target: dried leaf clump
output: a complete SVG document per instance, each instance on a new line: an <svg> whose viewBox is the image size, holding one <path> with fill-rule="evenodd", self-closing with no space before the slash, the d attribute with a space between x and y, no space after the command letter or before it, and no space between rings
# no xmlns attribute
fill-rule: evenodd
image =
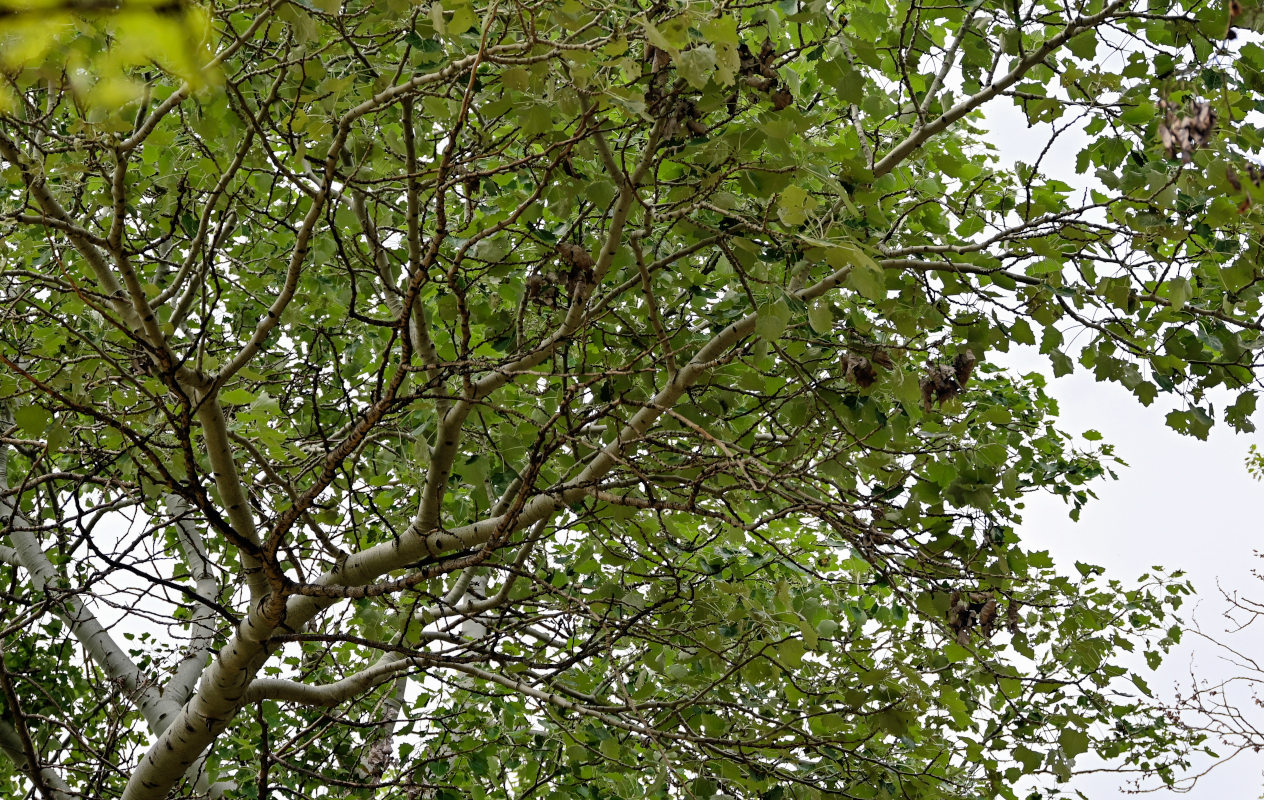
<svg viewBox="0 0 1264 800"><path fill-rule="evenodd" d="M952 364L936 364L931 366L920 382L923 406L928 411L933 407L959 395L971 378L977 360L972 350L968 349L957 355Z"/></svg>
<svg viewBox="0 0 1264 800"><path fill-rule="evenodd" d="M1161 100L1159 106L1165 115L1159 130L1161 140L1169 158L1174 158L1179 151L1184 163L1190 163L1193 152L1207 144L1213 132L1216 120L1216 114L1209 103L1199 101L1193 102L1191 113L1185 116L1177 116L1168 100Z"/></svg>
<svg viewBox="0 0 1264 800"><path fill-rule="evenodd" d="M526 294L527 300L548 308L555 308L559 306L560 291L564 289L569 303L579 296L587 296L595 280L595 260L589 252L580 245L568 242L557 244L556 253L566 270L563 274L551 270L530 274L526 280Z"/></svg>
<svg viewBox="0 0 1264 800"><path fill-rule="evenodd" d="M984 637L990 638L995 631L999 615L999 602L992 592L963 592L955 590L951 593L948 611L946 615L948 628L954 633L957 643L964 645L968 642L971 629L977 627ZM1012 633L1018 633L1020 620L1018 601L1011 599L1006 612L1007 629Z"/></svg>
<svg viewBox="0 0 1264 800"><path fill-rule="evenodd" d="M842 361L843 372L844 378L863 388L867 388L877 381L878 374L871 361L864 356L849 352Z"/></svg>
<svg viewBox="0 0 1264 800"><path fill-rule="evenodd" d="M1249 187L1244 190L1244 185L1237 171L1231 167L1226 167L1226 179L1235 192L1243 192L1243 198L1237 207L1238 213L1245 213L1253 206L1253 198ZM1255 164L1247 164L1247 177L1251 185L1258 189L1264 177L1264 173Z"/></svg>
<svg viewBox="0 0 1264 800"><path fill-rule="evenodd" d="M843 378L862 388L867 388L875 383L879 376L878 367L889 369L894 365L894 361L888 353L881 348L875 348L868 356L853 352L849 352L843 359L841 363Z"/></svg>

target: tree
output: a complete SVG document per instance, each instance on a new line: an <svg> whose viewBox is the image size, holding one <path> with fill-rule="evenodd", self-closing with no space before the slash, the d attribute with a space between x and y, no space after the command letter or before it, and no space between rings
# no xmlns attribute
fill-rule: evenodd
<svg viewBox="0 0 1264 800"><path fill-rule="evenodd" d="M1111 464L1111 450L1061 434L1041 377L1004 372L995 354L1037 342L1058 375L1079 367L1126 386L1146 405L1166 396L1174 428L1203 436L1215 417L1209 390L1233 390L1227 423L1249 429L1260 335L1257 128L1250 123L1264 50L1227 37L1259 19L1239 5L1107 2L850 3L351 2L21 8L0 19L6 86L0 123L2 332L4 603L0 780L9 796L161 798L167 796L645 797L1016 797L1026 776L1066 779L1086 750L1169 778L1193 741L1147 701L1144 677L1119 665L1124 650L1156 663L1178 634L1170 616L1186 590L1175 574L1127 587L1085 564L1070 578L1018 540L1024 496L1052 490L1077 512ZM1074 165L1098 184L1082 197L1038 163L1005 169L983 141L979 120L995 104L1017 104L1033 125L1081 126L1094 137Z"/></svg>

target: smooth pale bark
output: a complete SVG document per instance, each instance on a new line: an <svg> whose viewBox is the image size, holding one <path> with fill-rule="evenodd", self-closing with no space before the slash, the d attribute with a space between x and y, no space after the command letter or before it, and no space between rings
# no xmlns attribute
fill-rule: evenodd
<svg viewBox="0 0 1264 800"><path fill-rule="evenodd" d="M17 167L27 188L47 217L58 222L76 249L86 260L103 293L109 297L111 310L117 314L122 324L153 347L159 361L173 366L175 379L182 387L186 396L199 396L197 415L206 435L208 452L215 474L217 488L225 500L228 517L240 536L251 542L257 541L257 531L234 465L226 431L226 423L216 395L223 378L212 381L205 375L183 364L172 350L156 319L153 306L146 297L140 281L123 255L122 238L125 206L126 148L120 150L114 174L113 198L115 210L109 239L103 242L78 226L49 189L41 167L25 155L13 140L0 133L0 158ZM248 553L241 552L242 569L253 598L262 597L268 589L259 562ZM106 254L113 254L113 268Z"/></svg>
<svg viewBox="0 0 1264 800"><path fill-rule="evenodd" d="M391 652L382 655L372 666L352 675L332 683L320 685L310 685L283 679L260 678L253 681L244 696L244 701L248 703L263 700L283 701L322 707L332 707L359 695L389 680L393 680L401 671L425 666L425 661Z"/></svg>
<svg viewBox="0 0 1264 800"><path fill-rule="evenodd" d="M122 796L126 800L145 798L160 800L196 763L210 744L229 724L246 701L245 696L251 681L268 656L266 642L285 617L285 602L273 594L253 605L227 644L221 649L202 675L197 690L168 727L162 731L133 772Z"/></svg>
<svg viewBox="0 0 1264 800"><path fill-rule="evenodd" d="M212 652L216 629L213 623L215 611L200 601L194 610L190 625L192 635L185 656L177 666L175 674L163 689L163 696L181 705L189 699ZM217 598L219 590L200 532L186 516L189 508L183 499L175 495L167 495L166 505L174 520L178 540L199 595L208 598Z"/></svg>
<svg viewBox="0 0 1264 800"><path fill-rule="evenodd" d="M235 531L252 546L258 547L259 539L255 521L236 467L228 434L227 421L217 396L213 394L200 400L197 414L206 438L206 447L216 486L224 505L226 514ZM268 592L268 586L259 559L241 549L240 554L241 567L253 600L258 600Z"/></svg>
<svg viewBox="0 0 1264 800"><path fill-rule="evenodd" d="M97 665L136 699L138 707L151 729L157 731L164 729L179 706L171 700L164 700L151 676L144 674L131 660L79 598L64 588L55 570L33 535L26 531L10 530L8 534L22 566L31 576L34 591L48 596L54 603L54 608ZM16 525L24 525L25 521L15 514L12 505L0 499L0 515L15 519Z"/></svg>
<svg viewBox="0 0 1264 800"><path fill-rule="evenodd" d="M19 770L27 774L31 774L31 765L22 744L20 734L7 719L0 718L0 751L4 752ZM52 800L74 800L77 796L56 771L49 767L40 764L39 777L50 792L45 796Z"/></svg>
<svg viewBox="0 0 1264 800"><path fill-rule="evenodd" d="M3 560L18 566L30 575L33 591L47 595L52 602L50 607L65 623L96 665L121 686L133 698L151 730L158 735L169 725L179 708L179 704L161 694L154 681L135 664L78 596L66 590L56 569L40 546L39 541L31 531L32 525L10 500L0 497L0 518L3 522L3 530L13 547L3 547ZM16 738L0 746L20 768L28 760L20 747L16 752L10 747ZM7 448L0 448L0 490L8 488ZM54 778L45 777L45 782L55 791L69 790L61 779L45 766L40 772L52 774ZM0 420L7 422L8 414L0 414ZM10 725L9 734L17 735ZM0 730L0 739L6 734Z"/></svg>

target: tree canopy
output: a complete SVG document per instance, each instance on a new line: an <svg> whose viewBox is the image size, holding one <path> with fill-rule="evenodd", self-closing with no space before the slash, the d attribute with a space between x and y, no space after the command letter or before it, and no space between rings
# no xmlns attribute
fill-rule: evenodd
<svg viewBox="0 0 1264 800"><path fill-rule="evenodd" d="M177 3L15 3L0 12L0 512L3 516L0 792L13 797L190 797L971 798L1056 790L1085 752L1169 779L1197 740L1166 715L1124 653L1155 665L1179 635L1172 616L1188 587L1161 571L1127 586L1085 563L1069 576L1020 540L1024 497L1043 491L1063 496L1073 517L1114 462L1109 446L1060 433L1043 378L1002 368L1011 345L1038 346L1058 376L1081 368L1169 408L1172 427L1202 437L1216 419L1249 431L1261 339L1258 129L1264 50L1235 36L1262 23L1243 3L862 0L269 2L200 6ZM985 113L1017 105L1037 135L1089 134L1073 165L1004 164L986 142Z"/></svg>

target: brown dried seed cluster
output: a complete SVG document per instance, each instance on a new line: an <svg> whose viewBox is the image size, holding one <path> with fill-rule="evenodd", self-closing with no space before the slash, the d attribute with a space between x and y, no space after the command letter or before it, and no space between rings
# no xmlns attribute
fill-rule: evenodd
<svg viewBox="0 0 1264 800"><path fill-rule="evenodd" d="M930 366L925 376L921 379L920 384L924 409L929 410L934 406L959 395L971 378L977 360L972 350L967 349L957 355L951 364L937 364Z"/></svg>
<svg viewBox="0 0 1264 800"><path fill-rule="evenodd" d="M568 242L562 242L557 245L555 252L566 271L560 274L551 270L529 275L525 283L526 297L528 301L550 308L558 308L560 292L564 288L568 302L578 298L587 297L595 280L594 268L596 262L590 253L580 245Z"/></svg>
<svg viewBox="0 0 1264 800"><path fill-rule="evenodd" d="M1168 100L1160 100L1159 107L1165 114L1159 130L1161 141L1169 158L1173 158L1179 152L1184 163L1189 163L1192 159L1192 153L1207 144L1214 130L1216 115L1209 103L1198 101L1192 103L1190 114L1178 117Z"/></svg>
<svg viewBox="0 0 1264 800"><path fill-rule="evenodd" d="M993 592L962 592L955 589L951 594L946 618L949 629L953 632L958 643L964 645L968 643L971 629L977 627L985 637L990 638L995 631L999 613L999 603ZM1018 601L1011 598L1006 613L1007 628L1012 633L1018 633L1020 621Z"/></svg>
<svg viewBox="0 0 1264 800"><path fill-rule="evenodd" d="M534 273L528 276L525 283L526 296L529 301L550 308L557 307L558 289L558 276L552 271L543 273Z"/></svg>
<svg viewBox="0 0 1264 800"><path fill-rule="evenodd" d="M1244 196L1237 208L1239 213L1245 213L1253 204L1253 199L1249 186L1244 190L1244 185L1237 171L1231 167L1226 167L1226 177L1235 192L1243 192ZM1248 164L1246 170L1246 176L1252 186L1259 189L1264 178L1264 173L1255 164Z"/></svg>
<svg viewBox="0 0 1264 800"><path fill-rule="evenodd" d="M698 110L695 103L688 99L674 95L668 99L657 101L656 105L650 109L652 113L665 120L663 131L663 137L668 140L674 139L685 130L689 131L693 136L704 136L708 130L706 125L702 120L702 115Z"/></svg>
<svg viewBox="0 0 1264 800"><path fill-rule="evenodd" d="M894 366L894 361L886 350L879 347L874 349L867 356L859 353L851 352L844 357L840 364L843 378L862 388L867 388L875 383L879 376L878 367L889 369Z"/></svg>
<svg viewBox="0 0 1264 800"><path fill-rule="evenodd" d="M766 37L757 56L745 43L739 44L739 84L743 84L758 92L767 94L775 110L779 111L793 105L794 95L782 85L774 67L777 54L774 44ZM738 85L734 85L734 95L730 103L730 113L735 113Z"/></svg>
<svg viewBox="0 0 1264 800"><path fill-rule="evenodd" d="M783 87L777 90L771 94L770 98L774 109L779 111L790 106L793 102L793 94L787 89Z"/></svg>
<svg viewBox="0 0 1264 800"><path fill-rule="evenodd" d="M771 91L777 87L779 79L773 67L776 55L775 46L769 38L765 38L757 57L744 43L739 45L739 72L746 84L760 91Z"/></svg>
<svg viewBox="0 0 1264 800"><path fill-rule="evenodd" d="M669 141L687 133L697 136L705 136L709 129L695 103L691 100L680 95L680 81L673 90L669 85L668 68L671 58L667 52L650 45L645 53L650 75L649 84L644 94L648 112L656 118L664 121L663 138ZM728 105L729 115L736 115L740 87L744 85L767 97L774 110L780 111L794 104L794 95L781 81L774 68L777 55L775 44L766 37L757 56L745 43L738 44L739 61L738 78L734 83Z"/></svg>
<svg viewBox="0 0 1264 800"><path fill-rule="evenodd" d="M863 388L867 388L877 381L878 374L872 362L867 357L849 352L844 358L841 364L844 378Z"/></svg>
<svg viewBox="0 0 1264 800"><path fill-rule="evenodd" d="M596 261L587 250L578 244L563 242L558 245L556 251L561 262L568 268L565 278L565 285L568 295L573 298L582 293L586 295L595 279L594 270Z"/></svg>

